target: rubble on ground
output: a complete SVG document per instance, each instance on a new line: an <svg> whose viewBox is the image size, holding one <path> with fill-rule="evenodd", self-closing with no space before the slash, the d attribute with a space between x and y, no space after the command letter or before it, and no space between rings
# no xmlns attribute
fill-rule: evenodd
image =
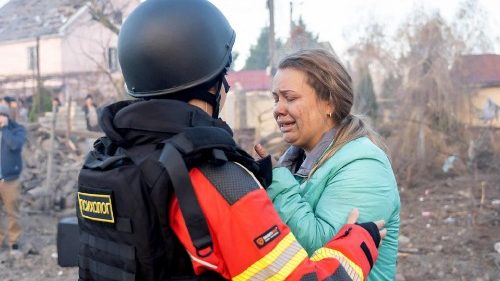
<svg viewBox="0 0 500 281"><path fill-rule="evenodd" d="M22 202L31 209L37 211L42 211L61 210L74 208L75 202L75 192L77 185L77 177L85 156L90 149L95 139L99 135L89 132L72 132L69 139L63 130L55 131L53 141L51 141L51 133L49 128L33 125L27 127L28 131L26 143L23 150L24 168L21 178L22 186L22 193L27 195ZM51 167L51 173L48 172L49 166Z"/></svg>
<svg viewBox="0 0 500 281"><path fill-rule="evenodd" d="M400 183L401 205L401 234L399 238L398 269L396 280L453 280L496 281L500 280L500 245L498 234L500 230L500 175L492 173L473 175L469 173L458 176L431 179L417 186L405 186ZM24 230L21 240L21 254L12 256L5 247L0 248L0 280L11 281L35 280L40 281L56 281L77 280L78 268L63 268L58 266L56 245L57 223L61 218L75 215L75 194L77 187L77 176L86 154L99 134L84 131L73 131L68 138L66 131L62 129L55 129L53 146L51 143L51 126L28 124L28 141L24 149L25 169L21 179L23 183L21 195L21 223ZM51 151L53 156L52 165L52 178L48 185L47 172L48 161Z"/></svg>

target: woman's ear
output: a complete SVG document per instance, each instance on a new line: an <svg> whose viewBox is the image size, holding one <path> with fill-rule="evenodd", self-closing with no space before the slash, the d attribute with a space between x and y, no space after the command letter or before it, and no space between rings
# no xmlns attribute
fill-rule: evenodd
<svg viewBox="0 0 500 281"><path fill-rule="evenodd" d="M336 115L336 111L334 105L330 102L332 101L322 101L322 103L321 108L323 109L328 122L331 122L330 126L335 126L336 124L334 123L336 123L334 119Z"/></svg>
<svg viewBox="0 0 500 281"><path fill-rule="evenodd" d="M321 108L325 114L334 116L335 109L334 106L331 101L321 101Z"/></svg>

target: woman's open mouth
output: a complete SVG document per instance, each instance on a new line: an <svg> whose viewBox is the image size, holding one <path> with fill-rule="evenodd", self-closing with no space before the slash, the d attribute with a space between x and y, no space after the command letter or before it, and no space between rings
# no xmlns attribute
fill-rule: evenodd
<svg viewBox="0 0 500 281"><path fill-rule="evenodd" d="M295 122L279 122L279 127L281 132L284 133L288 132L292 129L295 124Z"/></svg>

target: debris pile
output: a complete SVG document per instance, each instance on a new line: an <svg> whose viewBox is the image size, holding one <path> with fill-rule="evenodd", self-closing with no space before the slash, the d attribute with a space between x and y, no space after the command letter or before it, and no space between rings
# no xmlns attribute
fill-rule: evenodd
<svg viewBox="0 0 500 281"><path fill-rule="evenodd" d="M87 153L91 148L94 141L100 134L86 131L73 131L68 135L65 130L50 128L43 125L31 124L26 126L27 130L27 141L23 149L24 169L21 177L22 187L22 193L28 195L23 197L23 203L29 204L29 209L37 211L45 211L70 209L74 209L75 201L75 192L77 188L77 179L79 170Z"/></svg>

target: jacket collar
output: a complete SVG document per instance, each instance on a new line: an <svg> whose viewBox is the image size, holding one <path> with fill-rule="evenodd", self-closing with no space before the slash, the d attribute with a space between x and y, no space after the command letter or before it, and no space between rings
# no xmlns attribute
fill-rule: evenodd
<svg viewBox="0 0 500 281"><path fill-rule="evenodd" d="M295 175L302 177L307 177L311 171L314 165L318 163L321 157L332 143L336 132L335 128L333 128L328 131L324 133L320 141L309 153L305 152L306 157L305 158Z"/></svg>
<svg viewBox="0 0 500 281"><path fill-rule="evenodd" d="M188 127L211 126L222 128L232 135L232 131L226 123L220 119L214 119L201 109L184 102L174 100L162 99L153 99L151 100L143 100L123 101L112 104L106 107L102 111L100 121L100 126L108 137L113 141L122 146L127 146L162 138L169 137L180 132Z"/></svg>
<svg viewBox="0 0 500 281"><path fill-rule="evenodd" d="M324 133L318 144L308 153L302 149L292 145L285 152L278 162L278 166L287 167L295 175L304 178L308 177L314 165L318 163L321 157L327 149L333 142L335 135L337 129L333 128L328 131Z"/></svg>

